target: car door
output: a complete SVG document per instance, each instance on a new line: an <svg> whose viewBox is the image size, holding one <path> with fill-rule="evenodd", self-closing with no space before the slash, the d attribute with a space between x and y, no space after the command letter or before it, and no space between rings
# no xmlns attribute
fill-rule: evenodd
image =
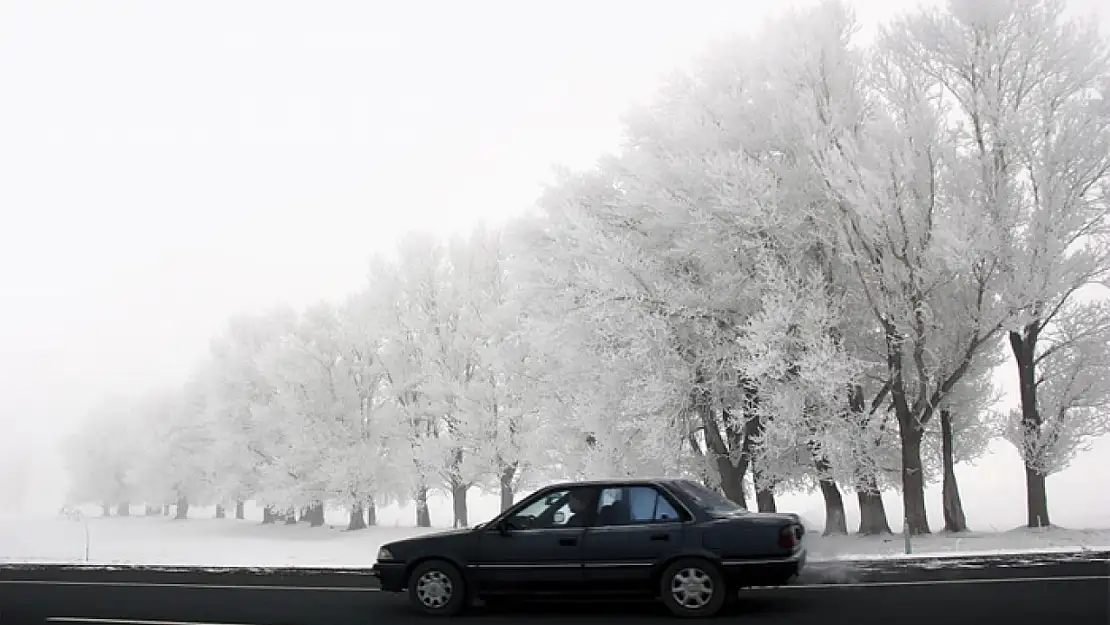
<svg viewBox="0 0 1110 625"><path fill-rule="evenodd" d="M594 523L587 530L582 541L585 586L599 592L618 592L639 593L652 590L652 571L656 564L681 550L685 516L680 507L661 491L652 485L630 485L607 488L601 491Z"/></svg>
<svg viewBox="0 0 1110 625"><path fill-rule="evenodd" d="M582 540L594 501L596 489L585 487L571 487L565 489L540 493L536 500L525 504L509 518L510 526L506 531L494 526L481 533L475 555L470 565L481 592L491 594L551 594L580 592L584 585L582 565ZM571 514L571 497L580 498L587 503L578 518Z"/></svg>

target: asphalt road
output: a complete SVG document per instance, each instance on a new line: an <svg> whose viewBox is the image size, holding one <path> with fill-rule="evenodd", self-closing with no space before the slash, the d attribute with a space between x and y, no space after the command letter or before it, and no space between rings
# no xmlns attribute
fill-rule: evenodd
<svg viewBox="0 0 1110 625"><path fill-rule="evenodd" d="M983 625L989 623L1055 625L1107 625L1110 621L1110 551L1070 555L1040 555L876 562L813 563L795 585L783 588L746 590L740 603L720 618L725 621L802 625L873 624ZM270 625L387 625L426 621L409 610L404 597L378 591L372 578L361 571L326 569L225 569L0 565L0 623L204 623ZM475 609L452 623L532 623L588 625L606 623L674 622L662 607L653 604L561 605L502 606Z"/></svg>

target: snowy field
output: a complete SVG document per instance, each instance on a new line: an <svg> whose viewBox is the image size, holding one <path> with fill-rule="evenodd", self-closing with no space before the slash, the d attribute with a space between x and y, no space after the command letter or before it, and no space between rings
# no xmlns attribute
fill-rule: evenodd
<svg viewBox="0 0 1110 625"><path fill-rule="evenodd" d="M0 519L0 562L84 563L87 526L90 564L283 567L364 567L372 564L380 544L428 531L403 527L379 527L353 532L344 531L342 524L313 528L303 525L261 525L258 521L202 518L179 521L158 517L88 518L86 522L55 518ZM1099 549L1110 549L1110 529L1081 530L1053 528L1038 531L1023 528L1004 532L971 533L958 536L940 534L914 539L914 554L954 554ZM855 536L824 538L815 532L808 537L812 560L828 560L899 556L905 547L901 535L876 538Z"/></svg>

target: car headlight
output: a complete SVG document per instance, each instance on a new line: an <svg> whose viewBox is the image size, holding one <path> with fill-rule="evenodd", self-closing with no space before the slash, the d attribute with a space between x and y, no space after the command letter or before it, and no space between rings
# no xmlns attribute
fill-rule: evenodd
<svg viewBox="0 0 1110 625"><path fill-rule="evenodd" d="M388 561L394 559L393 555L390 550L384 547L381 547L378 552L377 557L377 561Z"/></svg>

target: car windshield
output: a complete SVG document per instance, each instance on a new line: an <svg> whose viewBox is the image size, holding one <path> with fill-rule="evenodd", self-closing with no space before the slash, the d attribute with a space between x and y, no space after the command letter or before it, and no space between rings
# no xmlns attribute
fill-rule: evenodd
<svg viewBox="0 0 1110 625"><path fill-rule="evenodd" d="M707 488L690 480L680 480L675 482L676 486L707 512L711 514L727 514L747 511L745 507L732 501L715 491Z"/></svg>

